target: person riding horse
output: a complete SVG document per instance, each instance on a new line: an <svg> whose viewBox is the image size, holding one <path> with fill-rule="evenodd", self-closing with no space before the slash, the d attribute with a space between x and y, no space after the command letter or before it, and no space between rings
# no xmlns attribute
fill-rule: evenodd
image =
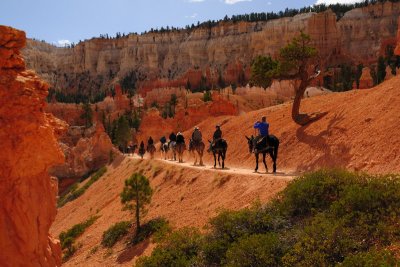
<svg viewBox="0 0 400 267"><path fill-rule="evenodd" d="M268 148L267 147L269 143L269 123L266 122L266 118L267 117L263 116L260 123L260 121L257 121L254 125L254 129L258 129L259 133L259 134L255 139L256 144L262 143L264 147Z"/></svg>
<svg viewBox="0 0 400 267"><path fill-rule="evenodd" d="M169 136L170 143L171 142L176 142L176 139L177 137L173 131Z"/></svg>
<svg viewBox="0 0 400 267"><path fill-rule="evenodd" d="M185 143L184 137L181 132L178 132L176 136L176 143L179 144Z"/></svg>
<svg viewBox="0 0 400 267"><path fill-rule="evenodd" d="M147 143L148 145L149 146L154 144L154 142L151 136L150 136Z"/></svg>
<svg viewBox="0 0 400 267"><path fill-rule="evenodd" d="M222 139L222 132L220 128L220 126L218 123L216 126L216 129L213 135L213 139L212 146L213 148L217 143L219 141Z"/></svg>
<svg viewBox="0 0 400 267"><path fill-rule="evenodd" d="M194 130L192 134L192 140L194 145L198 145L199 144L202 142L202 135L198 126L197 125L194 129Z"/></svg>

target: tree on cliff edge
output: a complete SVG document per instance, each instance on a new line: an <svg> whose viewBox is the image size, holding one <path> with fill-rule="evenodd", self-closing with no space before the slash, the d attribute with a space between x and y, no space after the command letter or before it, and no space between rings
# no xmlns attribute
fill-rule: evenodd
<svg viewBox="0 0 400 267"><path fill-rule="evenodd" d="M295 97L292 108L292 118L298 125L304 125L320 117L315 115L300 114L300 106L301 100L307 87L312 80L317 77L319 73L310 73L309 69L317 57L317 50L310 45L311 40L309 36L302 32L294 39L280 50L279 57L277 61L269 56L260 56L255 59L251 67L251 82L264 88L269 87L272 83L273 79L281 79L296 80L301 83L295 88Z"/></svg>
<svg viewBox="0 0 400 267"><path fill-rule="evenodd" d="M144 212L145 205L150 203L153 192L152 188L150 186L149 180L143 175L138 173L134 173L129 179L125 180L125 185L122 192L120 196L122 203L126 205L126 209L127 208L131 210L135 210L136 224L137 228L136 229L137 235L140 231L140 214Z"/></svg>

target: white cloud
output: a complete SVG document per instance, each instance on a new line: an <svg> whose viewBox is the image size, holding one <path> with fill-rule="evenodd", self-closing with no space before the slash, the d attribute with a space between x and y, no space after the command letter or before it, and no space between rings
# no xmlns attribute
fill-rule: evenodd
<svg viewBox="0 0 400 267"><path fill-rule="evenodd" d="M317 5L320 4L326 4L326 5L339 3L342 4L352 4L358 2L362 2L362 0L317 0L315 4Z"/></svg>
<svg viewBox="0 0 400 267"><path fill-rule="evenodd" d="M224 3L227 4L231 5L241 2L250 2L253 0L224 0Z"/></svg>
<svg viewBox="0 0 400 267"><path fill-rule="evenodd" d="M71 45L71 42L68 40L58 40L57 43L58 46L63 47L67 45Z"/></svg>
<svg viewBox="0 0 400 267"><path fill-rule="evenodd" d="M193 19L197 17L198 15L199 14L195 13L191 15L186 15L185 18L189 18Z"/></svg>

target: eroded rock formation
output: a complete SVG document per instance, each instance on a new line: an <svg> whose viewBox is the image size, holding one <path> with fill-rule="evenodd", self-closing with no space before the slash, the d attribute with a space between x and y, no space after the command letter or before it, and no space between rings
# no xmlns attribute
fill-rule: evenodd
<svg viewBox="0 0 400 267"><path fill-rule="evenodd" d="M395 49L395 54L400 56L400 18L399 16L398 23L397 39L397 45Z"/></svg>
<svg viewBox="0 0 400 267"><path fill-rule="evenodd" d="M19 51L26 43L25 33L21 31L5 26L0 26L0 138L1 142L0 163L0 250L0 266L59 266L61 262L61 250L59 242L47 234L56 214L56 206L57 182L49 177L48 168L53 165L62 163L64 159L63 154L57 143L57 138L65 128L65 124L43 111L48 87L34 72L25 70L25 64Z"/></svg>
<svg viewBox="0 0 400 267"><path fill-rule="evenodd" d="M108 88L110 84L123 77L130 72L135 72L140 82L136 85L146 91L156 88L186 86L188 80L193 88L199 85L202 76L206 77L208 83L216 82L221 74L227 84L239 84L248 78L250 65L255 56L269 54L274 55L301 30L309 34L320 53L321 65L331 66L338 63L352 61L366 65L376 61L384 45L393 44L398 29L397 20L400 13L400 3L386 2L348 11L339 21L331 10L320 13L304 13L296 16L262 22L226 22L210 28L205 27L201 28L163 33L149 33L142 35L131 34L120 39L104 39L96 38L81 43L72 48L55 48L32 40L24 52L29 65L40 73L56 88L65 92L75 92L79 90L86 92Z"/></svg>

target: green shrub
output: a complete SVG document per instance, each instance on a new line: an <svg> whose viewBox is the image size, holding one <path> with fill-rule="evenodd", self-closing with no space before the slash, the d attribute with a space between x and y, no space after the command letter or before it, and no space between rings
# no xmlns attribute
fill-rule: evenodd
<svg viewBox="0 0 400 267"><path fill-rule="evenodd" d="M101 244L106 247L111 247L119 240L129 232L129 228L132 226L131 222L127 221L123 221L116 223L103 233Z"/></svg>
<svg viewBox="0 0 400 267"><path fill-rule="evenodd" d="M83 234L85 230L95 222L99 217L100 216L92 216L84 222L75 225L66 231L61 232L59 236L60 241L62 249L64 254L63 259L66 260L74 254L76 250L76 248L74 245L75 240L81 235Z"/></svg>
<svg viewBox="0 0 400 267"><path fill-rule="evenodd" d="M272 267L275 266L280 266L280 259L282 256L282 251L278 237L276 234L258 234L256 235L246 236L240 239L230 247L226 254L226 266L233 267L237 267L268 266Z"/></svg>
<svg viewBox="0 0 400 267"><path fill-rule="evenodd" d="M78 188L78 184L74 184L71 191L65 195L61 198L59 199L58 203L58 207L62 207L63 206L67 203L76 199L82 195L83 195L86 190L94 183L106 173L107 169L105 166L96 171L96 173L91 176L90 180L83 185L83 186Z"/></svg>
<svg viewBox="0 0 400 267"><path fill-rule="evenodd" d="M178 267L191 266L196 260L202 241L201 235L198 229L192 228L184 228L172 233L166 238L162 240L159 244L153 251L151 257L141 257L137 262L136 267L148 267L171 266Z"/></svg>
<svg viewBox="0 0 400 267"><path fill-rule="evenodd" d="M277 199L264 206L260 205L237 211L224 211L210 221L209 230L205 235L183 241L173 234L167 235L150 257L144 258L139 266L186 266L190 265L198 266L334 266L343 263L344 266L393 266L394 259L390 255L374 252L376 248L384 248L400 242L400 177L395 175L373 176L339 170L323 170L306 174L290 183ZM185 242L182 246L173 242ZM164 260L168 264L162 264Z"/></svg>
<svg viewBox="0 0 400 267"><path fill-rule="evenodd" d="M170 227L168 221L163 218L156 218L151 220L145 224L141 226L141 231L135 235L132 241L133 244L137 244L148 238L153 235L156 241L162 239L166 234L170 232Z"/></svg>
<svg viewBox="0 0 400 267"><path fill-rule="evenodd" d="M374 267L378 266L387 267L394 267L400 265L400 260L397 260L390 252L386 251L370 251L366 252L360 253L346 257L342 264L338 264L337 266L348 267Z"/></svg>

